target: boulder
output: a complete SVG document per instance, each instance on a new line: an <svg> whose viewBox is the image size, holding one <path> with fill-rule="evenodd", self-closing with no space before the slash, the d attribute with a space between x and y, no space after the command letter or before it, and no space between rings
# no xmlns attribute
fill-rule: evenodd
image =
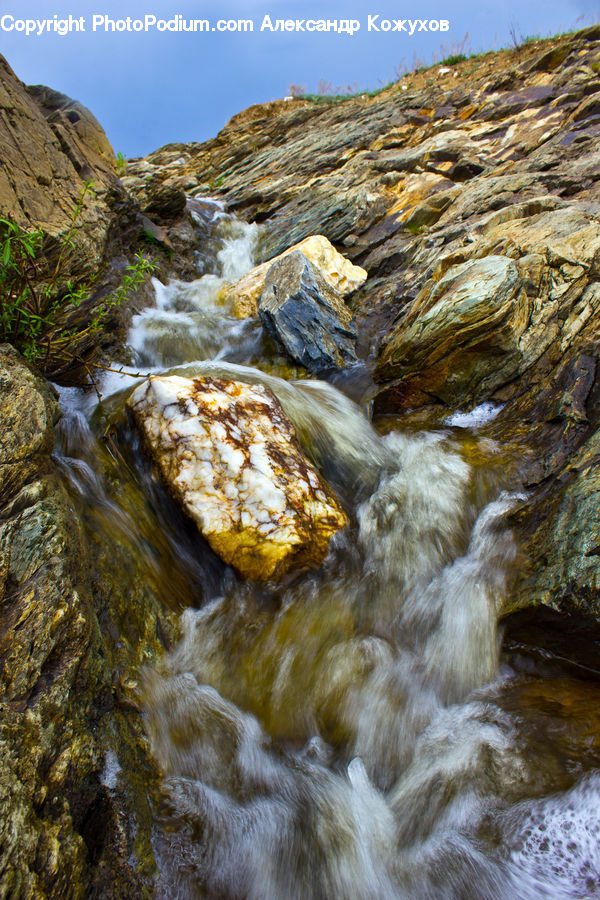
<svg viewBox="0 0 600 900"><path fill-rule="evenodd" d="M293 569L318 566L326 555L330 537L348 521L332 491L302 453L292 426L274 395L267 388L209 377L191 379L172 377L151 377L135 390L127 403L170 490L196 524L214 551L244 576L259 580L276 579Z"/></svg>
<svg viewBox="0 0 600 900"><path fill-rule="evenodd" d="M484 396L502 384L517 370L521 358L519 339L527 327L531 304L523 289L518 267L510 258L492 255L453 266L438 280L429 281L415 300L408 316L391 336L378 366L378 377L401 376L395 388L402 396L404 406L417 406L434 397L448 403Z"/></svg>
<svg viewBox="0 0 600 900"><path fill-rule="evenodd" d="M276 261L269 270L258 305L258 312L265 330L291 359L316 375L356 361L355 347L357 338L357 330L351 314L336 290L331 287L317 269L302 252L296 251Z"/></svg>
<svg viewBox="0 0 600 900"><path fill-rule="evenodd" d="M57 92L41 86L27 88L14 74L4 59L0 55L0 153L3 163L0 179L0 215L9 217L26 230L35 228L54 238L69 232L86 182L93 181L95 196L87 196L77 219L74 244L64 276L87 276L99 268L113 218L112 208L113 198L119 191L114 155L104 132L92 114L84 106Z"/></svg>
<svg viewBox="0 0 600 900"><path fill-rule="evenodd" d="M527 517L525 523L524 555L529 561L517 582L509 611L540 603L560 611L585 613L598 617L600 613L600 530L598 522L598 513L600 501L600 428L597 428L567 463L549 485L542 485L542 489L522 515Z"/></svg>
<svg viewBox="0 0 600 900"><path fill-rule="evenodd" d="M259 298L264 289L267 274L274 263L294 252L300 251L313 263L329 286L335 289L340 295L344 296L361 286L367 278L367 271L354 265L336 250L324 235L312 235L274 258L256 267L240 279L236 284L225 289L224 297L233 299L235 312L238 317L243 318L256 315Z"/></svg>
<svg viewBox="0 0 600 900"><path fill-rule="evenodd" d="M186 207L186 196L184 191L177 187L169 185L156 187L151 183L148 188L148 201L141 209L147 216L162 224L170 223L179 218L184 214Z"/></svg>

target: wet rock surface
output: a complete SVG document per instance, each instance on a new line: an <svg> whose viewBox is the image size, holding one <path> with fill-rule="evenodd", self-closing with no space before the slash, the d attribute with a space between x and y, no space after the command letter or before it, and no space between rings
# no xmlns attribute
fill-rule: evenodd
<svg viewBox="0 0 600 900"><path fill-rule="evenodd" d="M324 234L370 276L350 299L359 329L358 353L371 359L379 385L374 401L375 416L398 416L397 422L440 422L457 409L467 410L487 401L503 407L499 416L481 431L504 445L532 502L515 519L528 563L514 592L517 606L537 602L597 611L598 559L586 535L593 529L579 492L594 496L589 476L574 471L570 462L589 447L599 423L598 359L600 326L599 293L600 175L598 97L599 33L597 27L553 39L406 76L373 97L361 96L338 102L299 100L256 106L235 117L216 138L203 144L169 145L128 167L128 183L135 193L148 171L164 183L184 184L191 193L219 175L218 193L233 211L264 224L263 254L272 256L315 231ZM556 539L561 550L554 560L549 550Z"/></svg>
<svg viewBox="0 0 600 900"><path fill-rule="evenodd" d="M209 232L203 196L216 196L240 216L262 223L261 258L270 260L236 285L239 316L255 315L260 294L264 317L283 269L301 269L294 254L274 264L273 255L300 249L323 273L326 296L346 295L358 327L358 349L377 379L373 398L376 424L409 433L425 426L452 432L476 458L468 433L475 426L505 485L520 492L507 514L518 544L516 575L502 612L542 604L560 611L600 615L599 459L600 455L600 129L598 80L599 28L413 75L377 94L338 102L278 101L242 112L211 142L163 147L145 159L130 162L120 185L111 148L94 117L76 102L44 87L26 88L1 60L0 209L24 227L39 227L56 239L68 229L83 185L92 176L98 191L85 205L69 270L86 276L107 266L107 284L115 286L145 227L174 257L160 269L191 280L212 263L196 246ZM69 441L52 457L58 410L55 394L9 347L0 348L0 892L4 897L152 896L155 870L151 805L158 776L142 732L138 688L142 668L172 644L177 614L192 592L171 561L162 580L156 573L173 552L157 532L157 518L118 458L99 453L91 470L69 461ZM290 425L268 391L217 379L163 385L165 405L153 393L154 378L134 407L164 479L223 559L251 578L273 579L322 562L331 537L347 520L326 484L298 450ZM325 729L340 692L327 666L334 656L353 683L372 669L376 643L361 637L353 658L354 630L324 592L319 605L289 603L282 628L286 640L307 625L342 629L339 646L325 647L319 708ZM560 719L572 723L574 703L585 750L594 764L597 741L589 739L589 691L548 688L538 698L527 673L521 691L537 722L560 697ZM303 733L301 698L313 673L296 660L290 695L266 689L285 740ZM232 670L229 653L221 676L233 695L277 732L276 717L244 694L256 661ZM257 603L236 611L243 634L261 619L268 634L273 615ZM273 678L280 660L268 639L256 657L262 678ZM97 491L92 509L81 501L78 477ZM197 451L192 446L208 405L213 413ZM352 328L344 302L335 297L343 332ZM468 415L483 403L496 411L495 417ZM372 517L386 520L386 492ZM112 502L118 493L122 514L117 527ZM293 346L299 331L296 318L288 322ZM385 669L391 665L392 651L379 649ZM358 273L328 242L361 267ZM339 348L341 365L354 357ZM183 738L197 748L192 729ZM264 419L270 436L256 430Z"/></svg>
<svg viewBox="0 0 600 900"><path fill-rule="evenodd" d="M58 403L48 385L34 374L14 350L4 344L0 348L0 425L2 460L0 467L0 800L0 890L3 896L18 897L103 896L126 887L138 896L149 896L154 868L147 789L157 777L146 746L131 686L135 684L137 667L161 647L155 629L162 618L161 633L173 633L173 625L150 592L141 588L138 594L138 620L131 586L111 591L98 554L60 472L50 455L54 445L53 426L59 415ZM96 525L96 538L104 544L101 552L124 564L123 548ZM132 601L132 612L127 612L129 640L116 642L112 630ZM106 759L115 759L113 781L106 778ZM124 703L127 688L118 688L127 673L130 707ZM133 852L139 857L135 868L130 861Z"/></svg>
<svg viewBox="0 0 600 900"><path fill-rule="evenodd" d="M354 265L341 254L337 252L331 243L323 235L312 235L298 244L291 247L278 256L254 268L230 288L224 291L224 298L231 298L234 303L236 314L241 317L256 315L258 311L258 300L265 287L265 279L270 269L276 262L292 253L300 252L311 261L327 284L341 295L345 296L355 290L363 284L367 277L366 271Z"/></svg>
<svg viewBox="0 0 600 900"><path fill-rule="evenodd" d="M265 286L258 303L258 313L266 331L290 358L314 374L323 374L356 361L355 347L357 338L357 331L350 312L339 295L325 280L303 253L297 251L278 260L269 268L265 281Z"/></svg>
<svg viewBox="0 0 600 900"><path fill-rule="evenodd" d="M194 521L214 551L246 577L261 580L278 579L287 572L320 565L327 551L330 536L346 524L346 517L334 495L299 449L292 426L272 393L267 388L214 378L187 379L174 377L153 377L136 389L128 401L152 455L170 489Z"/></svg>

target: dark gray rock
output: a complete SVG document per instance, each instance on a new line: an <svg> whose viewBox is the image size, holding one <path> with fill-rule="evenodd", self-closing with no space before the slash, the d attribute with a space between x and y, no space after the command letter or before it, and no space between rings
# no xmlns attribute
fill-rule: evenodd
<svg viewBox="0 0 600 900"><path fill-rule="evenodd" d="M150 186L149 190L148 203L143 207L143 211L147 216L161 224L165 223L169 223L179 218L184 214L186 206L186 196L184 191L174 185L156 186Z"/></svg>
<svg viewBox="0 0 600 900"><path fill-rule="evenodd" d="M290 358L315 374L341 368L357 360L355 350L357 331L350 312L339 295L325 280L318 270L302 252L296 251L273 263L267 274L264 289L258 303L258 312L265 330Z"/></svg>

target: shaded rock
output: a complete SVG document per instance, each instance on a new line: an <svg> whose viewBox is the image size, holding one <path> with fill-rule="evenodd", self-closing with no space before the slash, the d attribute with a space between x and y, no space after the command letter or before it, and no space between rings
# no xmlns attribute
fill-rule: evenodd
<svg viewBox="0 0 600 900"><path fill-rule="evenodd" d="M396 386L406 406L421 405L429 396L449 403L461 401L468 397L480 397L500 386L507 379L507 369L517 367L520 358L519 339L526 329L530 312L530 301L524 291L517 267L513 261L503 256L490 256L454 266L438 281L432 280L416 298L406 319L387 344L378 367L378 377L387 379L394 374L401 375L401 384Z"/></svg>
<svg viewBox="0 0 600 900"><path fill-rule="evenodd" d="M161 646L156 634L160 606L138 577L135 599L129 586L120 584L114 592L106 587L106 574L89 548L86 530L62 477L50 454L54 445L53 426L59 409L49 385L39 378L10 346L0 347L0 682L0 896L29 897L150 896L154 865L150 838L151 818L148 790L157 779L143 736L141 718L133 704L122 708L118 688L123 671L134 681L136 668ZM124 573L131 564L123 557L123 542L116 535L98 530L112 566ZM109 750L120 765L119 781L107 789L102 776ZM119 639L103 630L109 621L127 622L126 636ZM169 632L168 616L162 615L162 632Z"/></svg>
<svg viewBox="0 0 600 900"><path fill-rule="evenodd" d="M0 431L0 499L7 497L22 487L31 476L40 472L44 461L53 449L53 425L59 415L58 405L50 387L25 366L19 354L7 343L0 346L0 394L2 398L2 427Z"/></svg>
<svg viewBox="0 0 600 900"><path fill-rule="evenodd" d="M148 189L149 198L142 211L149 217L161 223L173 221L183 215L186 207L186 196L184 191L174 186L167 185L159 187L155 192Z"/></svg>
<svg viewBox="0 0 600 900"><path fill-rule="evenodd" d="M302 252L314 265L328 284L343 296L353 291L363 284L367 277L366 270L354 265L335 249L328 239L322 235L312 235L298 244L291 247L276 257L256 267L244 276L234 285L224 291L224 296L233 299L236 315L242 318L258 314L258 300L264 289L267 273L275 262L297 251Z"/></svg>
<svg viewBox="0 0 600 900"><path fill-rule="evenodd" d="M529 571L519 581L514 599L514 608L542 604L567 612L575 611L600 616L600 429L597 429L569 461L550 491L537 501L535 513L536 527L524 544L530 563Z"/></svg>
<svg viewBox="0 0 600 900"><path fill-rule="evenodd" d="M478 176L484 171L484 167L476 161L466 159L462 159L452 165L448 172L448 177L452 180L458 182L466 181Z"/></svg>
<svg viewBox="0 0 600 900"><path fill-rule="evenodd" d="M128 402L153 457L171 491L193 520L214 551L246 577L262 580L280 577L290 570L318 566L326 555L330 537L348 521L332 492L300 450L293 428L273 394L267 388L207 377L193 380L175 377L152 377L133 392Z"/></svg>
<svg viewBox="0 0 600 900"><path fill-rule="evenodd" d="M264 290L259 300L258 310L264 329L292 360L304 366L308 371L318 374L356 361L355 347L357 338L357 331L350 312L337 293L325 280L303 253L296 251L281 258L272 265L267 274Z"/></svg>

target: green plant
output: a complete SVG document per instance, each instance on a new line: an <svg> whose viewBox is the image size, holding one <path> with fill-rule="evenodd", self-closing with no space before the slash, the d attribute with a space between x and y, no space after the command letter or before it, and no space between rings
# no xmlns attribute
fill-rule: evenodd
<svg viewBox="0 0 600 900"><path fill-rule="evenodd" d="M127 157L121 151L117 152L116 163L117 171L120 176L125 170Z"/></svg>
<svg viewBox="0 0 600 900"><path fill-rule="evenodd" d="M93 333L99 331L110 311L121 306L124 301L146 280L147 276L153 273L157 267L156 259L151 260L144 256L141 250L134 255L134 262L127 265L120 286L113 292L103 298L94 311L89 327Z"/></svg>
<svg viewBox="0 0 600 900"><path fill-rule="evenodd" d="M27 232L9 218L0 218L0 340L13 344L31 363L48 375L56 374L74 364L86 363L77 356L77 349L84 341L100 331L110 311L121 304L156 267L155 261L145 258L141 252L136 255L133 263L127 266L120 286L98 302L87 321L76 313L79 306L90 297L93 280L89 279L76 284L64 280L67 250L74 248L74 240L85 199L93 190L91 184L86 184L75 208L69 228L59 241L56 262L50 268L45 251L45 234L39 229Z"/></svg>
<svg viewBox="0 0 600 900"><path fill-rule="evenodd" d="M447 58L442 59L440 65L445 66L452 66L467 60L467 56L463 53L460 53L452 55L445 57Z"/></svg>

